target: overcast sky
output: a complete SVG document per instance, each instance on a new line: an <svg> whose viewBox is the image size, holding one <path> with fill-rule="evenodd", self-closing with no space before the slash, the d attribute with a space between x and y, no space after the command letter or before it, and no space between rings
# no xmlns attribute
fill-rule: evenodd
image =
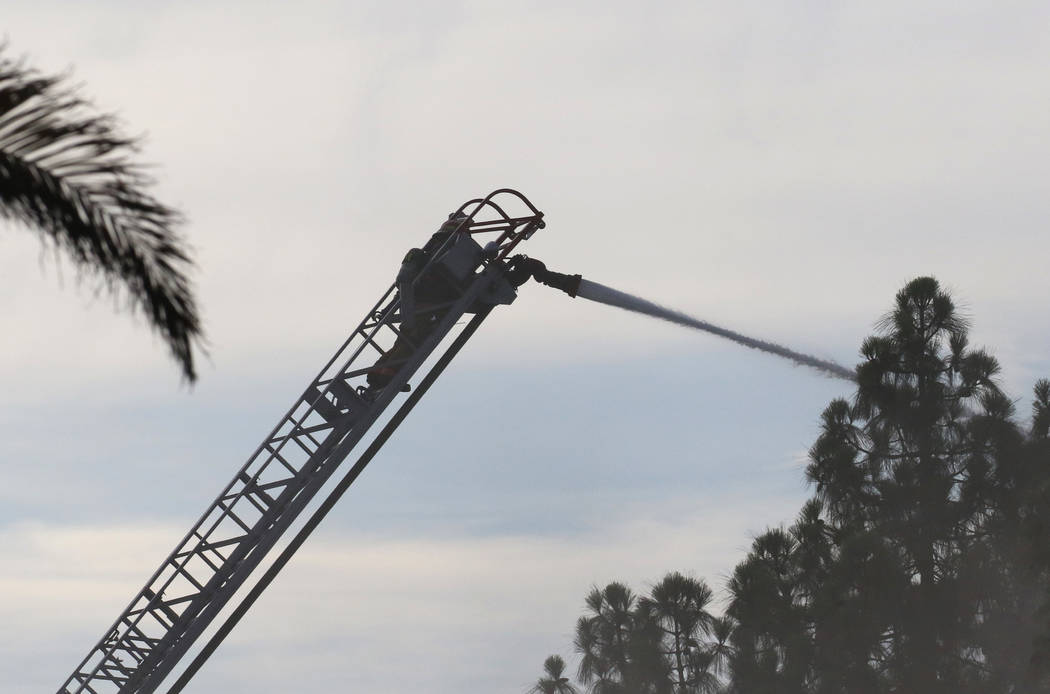
<svg viewBox="0 0 1050 694"><path fill-rule="evenodd" d="M522 190L548 217L526 250L556 268L633 292L716 323L852 365L863 340L907 279L931 273L951 288L973 322L972 338L1000 356L1005 384L1025 415L1031 383L1050 374L1046 221L1050 218L1050 5L1044 2L403 2L15 2L3 6L8 51L49 72L70 69L94 102L149 138L142 157L155 165L159 196L185 212L210 345L197 388L185 388L159 340L45 252L34 234L6 223L0 228L0 312L8 318L0 343L0 466L0 672L10 693L54 691L390 282L405 249L421 243L460 202L506 185ZM552 652L571 657L572 629L589 586L624 579L640 591L672 569L705 577L718 591L756 533L792 518L808 493L802 472L822 408L849 385L704 335L526 285L516 303L495 313L187 692L523 692Z"/></svg>

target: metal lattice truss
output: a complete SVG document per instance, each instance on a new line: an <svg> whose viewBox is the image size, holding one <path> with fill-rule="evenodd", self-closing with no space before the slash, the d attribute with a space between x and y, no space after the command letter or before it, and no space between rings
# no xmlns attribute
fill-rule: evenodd
<svg viewBox="0 0 1050 694"><path fill-rule="evenodd" d="M515 291L503 277L504 259L522 241L544 226L541 213L518 192L502 188L485 198L468 201L449 217L457 229L431 258L423 272L443 272L461 291L456 299L428 308L442 316L432 331L404 357L385 364L397 370L389 384L379 391L366 389L366 380L377 358L388 353L397 339L408 340L407 331L403 335L400 295L392 285L185 536L61 688L58 694L149 693L156 689L287 530L338 467L465 314L479 312L514 299ZM509 216L499 203L507 198L525 206L527 215ZM492 239L485 251L475 238Z"/></svg>

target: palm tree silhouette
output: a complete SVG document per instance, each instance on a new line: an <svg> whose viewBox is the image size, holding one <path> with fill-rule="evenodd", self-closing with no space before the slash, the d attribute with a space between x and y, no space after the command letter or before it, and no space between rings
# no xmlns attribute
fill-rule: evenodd
<svg viewBox="0 0 1050 694"><path fill-rule="evenodd" d="M201 347L202 333L200 318L187 272L191 262L187 247L176 229L181 216L146 192L152 181L131 158L138 150L138 140L120 135L114 117L98 113L58 76L49 76L3 56L6 46L0 44L0 216L38 230L45 243L53 243L70 257L79 271L101 278L103 286L114 295L126 290L130 310L143 312L152 328L162 336L187 381L195 382L194 347Z"/></svg>
<svg viewBox="0 0 1050 694"><path fill-rule="evenodd" d="M577 694L577 690L563 674L566 665L563 659L557 655L551 655L544 662L545 677L540 678L534 686L529 690L529 694Z"/></svg>
<svg viewBox="0 0 1050 694"><path fill-rule="evenodd" d="M581 657L577 679L588 685L592 694L670 694L672 687L668 665L663 656L660 646L661 631L656 623L639 610L637 597L629 587L619 582L612 582L603 589L594 586L584 602L589 614L580 617L577 622L574 646Z"/></svg>
<svg viewBox="0 0 1050 694"><path fill-rule="evenodd" d="M706 645L701 644L702 637L709 635L714 617L706 610L713 596L711 589L701 580L672 571L651 589L650 596L640 599L638 607L639 613L654 624L658 629L664 655L669 658L675 692L681 693L710 689L716 681L707 676L713 661L706 652Z"/></svg>
<svg viewBox="0 0 1050 694"><path fill-rule="evenodd" d="M578 676L581 681L588 684L595 681L591 691L616 691L622 683L630 678L631 641L635 630L635 610L636 596L624 583L612 582L603 589L594 586L585 601L590 614L579 618L576 627L575 648L581 655Z"/></svg>

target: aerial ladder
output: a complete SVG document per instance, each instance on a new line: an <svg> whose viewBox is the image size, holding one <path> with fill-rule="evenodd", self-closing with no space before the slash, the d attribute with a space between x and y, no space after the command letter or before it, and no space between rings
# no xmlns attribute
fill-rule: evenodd
<svg viewBox="0 0 1050 694"><path fill-rule="evenodd" d="M330 508L363 469L495 306L510 304L516 298L516 287L529 277L574 295L580 278L547 271L543 264L512 251L545 225L542 213L518 191L502 189L460 205L413 260L417 264L412 273L402 272L271 431L59 689L58 694L151 694L161 685L236 595L242 599L168 692L179 692ZM359 444L366 446L306 524L252 586L248 579ZM384 411L404 392L410 392L391 418L383 420ZM453 330L466 315L470 317L459 331ZM379 422L381 429L371 438L367 435ZM409 382L419 374L413 390Z"/></svg>

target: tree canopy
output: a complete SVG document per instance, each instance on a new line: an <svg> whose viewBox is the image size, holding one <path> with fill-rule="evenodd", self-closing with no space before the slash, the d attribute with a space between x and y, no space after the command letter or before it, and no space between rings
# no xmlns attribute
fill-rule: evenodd
<svg viewBox="0 0 1050 694"><path fill-rule="evenodd" d="M1050 416L1050 380L1035 384L1030 425L1022 424L997 379L999 365L989 352L969 346L968 327L947 292L933 278L921 277L909 282L896 296L893 308L863 345L852 399L836 399L824 410L806 474L815 492L790 526L769 529L755 539L746 558L732 570L726 585L728 606L722 618L707 612L712 593L702 581L673 571L641 599L619 582L591 592L576 629L580 681L594 692L725 692L735 694L1050 693Z"/></svg>

